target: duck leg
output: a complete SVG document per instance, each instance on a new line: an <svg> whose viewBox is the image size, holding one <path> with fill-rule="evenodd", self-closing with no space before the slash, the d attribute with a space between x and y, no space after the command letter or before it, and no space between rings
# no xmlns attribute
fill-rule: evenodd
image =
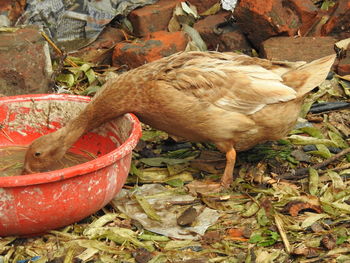
<svg viewBox="0 0 350 263"><path fill-rule="evenodd" d="M234 148L233 147L228 151L226 153L226 164L225 168L224 173L221 179L221 185L225 188L229 188L233 181L233 174L236 158L236 152Z"/></svg>
<svg viewBox="0 0 350 263"><path fill-rule="evenodd" d="M232 142L228 141L216 143L215 144L220 151L226 153L226 164L224 172L220 182L221 186L225 188L229 188L233 181L233 173L236 160L236 151Z"/></svg>
<svg viewBox="0 0 350 263"><path fill-rule="evenodd" d="M222 177L220 183L212 182L204 181L206 182L200 181L192 181L191 183L187 184L187 186L192 192L209 193L214 193L219 192L225 189L229 188L233 181L233 172L235 164L236 158L236 152L231 143L216 143L217 148L221 151L226 153L226 165L223 176Z"/></svg>

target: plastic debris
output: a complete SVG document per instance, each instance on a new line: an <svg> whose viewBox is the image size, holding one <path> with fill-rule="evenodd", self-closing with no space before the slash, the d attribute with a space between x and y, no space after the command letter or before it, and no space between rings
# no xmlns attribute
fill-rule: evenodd
<svg viewBox="0 0 350 263"><path fill-rule="evenodd" d="M129 12L138 7L154 3L158 0L74 0L70 1L58 0L27 0L27 5L26 10L22 17L17 21L17 25L24 25L29 24L42 25L45 29L46 33L51 37L60 48L65 48L66 51L75 51L89 44L95 40L106 25L115 17L119 15L126 16Z"/></svg>
<svg viewBox="0 0 350 263"><path fill-rule="evenodd" d="M127 190L123 189L120 194L115 197L112 202L116 207L131 218L138 221L145 229L162 235L174 238L195 240L205 233L206 229L217 221L220 215L221 214L217 211L201 205L194 204L196 198L187 194L179 194L178 190L174 191L158 184L148 184L141 187L134 191ZM197 216L193 223L187 227L182 227L178 225L177 220L180 214L191 206L192 204L194 209L196 209ZM140 206L138 202L133 197L133 193L139 196L143 196L156 211L162 220L161 222L150 218ZM179 204L183 202L183 206Z"/></svg>

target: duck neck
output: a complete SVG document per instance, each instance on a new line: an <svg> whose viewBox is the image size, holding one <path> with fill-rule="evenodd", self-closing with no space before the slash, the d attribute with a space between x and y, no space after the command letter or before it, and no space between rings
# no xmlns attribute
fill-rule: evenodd
<svg viewBox="0 0 350 263"><path fill-rule="evenodd" d="M134 75L127 72L114 79L108 81L104 86L87 105L85 109L80 112L77 117L71 120L66 126L59 130L60 136L64 136L63 141L65 142L63 147L65 147L67 151L75 141L76 142L82 135L95 128L111 120L130 112L137 112L137 108L140 103L140 94L139 89L142 89L142 82L139 80L135 80Z"/></svg>

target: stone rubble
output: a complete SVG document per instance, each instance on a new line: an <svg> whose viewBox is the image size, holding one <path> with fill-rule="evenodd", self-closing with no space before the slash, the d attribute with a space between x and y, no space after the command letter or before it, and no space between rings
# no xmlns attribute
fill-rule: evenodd
<svg viewBox="0 0 350 263"><path fill-rule="evenodd" d="M264 1L256 0L240 0L233 11L219 10L214 11L221 1L217 0L189 0L188 3L196 7L199 18L189 25L197 31L206 44L208 50L227 51L238 51L250 54L258 52L261 57L278 60L300 61L301 60L310 61L334 52L334 43L342 39L350 38L350 2L346 0L335 0L335 5L327 10L322 10L311 0L268 0ZM154 4L135 9L126 17L133 27L133 33L122 27L108 26L95 42L73 54L96 64L110 64L117 67L124 66L134 68L143 64L186 49L193 40L189 34L183 31L168 32L168 26L173 14L174 9L182 0L159 0ZM45 43L42 39L39 32L31 28L24 28L14 32L0 32L0 44L2 48L0 52L0 92L9 95L28 93L48 92L49 76L49 71L47 67L47 58L43 49ZM22 14L26 0L17 1L13 5L11 0L3 0L0 5L0 23L4 17L12 24ZM343 51L344 57L339 59L334 68L339 75L350 75L350 51L348 46L348 52ZM13 35L11 42L9 36Z"/></svg>

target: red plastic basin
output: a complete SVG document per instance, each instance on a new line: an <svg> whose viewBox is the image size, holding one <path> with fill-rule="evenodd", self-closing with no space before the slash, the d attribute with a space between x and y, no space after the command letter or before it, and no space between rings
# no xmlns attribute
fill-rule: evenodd
<svg viewBox="0 0 350 263"><path fill-rule="evenodd" d="M70 151L83 155L87 152L94 154L97 158L88 162L64 169L49 172L9 177L0 177L0 236L17 235L24 235L40 233L76 222L90 215L105 206L118 192L124 184L128 174L130 166L132 151L141 136L141 127L137 118L131 114L127 114L106 124L81 137L73 146ZM0 121L2 129L0 131L0 147L15 146L27 146L36 138L44 134L49 133L64 125L67 121L73 117L91 100L87 97L70 95L45 94L41 95L29 95L0 98Z"/></svg>

